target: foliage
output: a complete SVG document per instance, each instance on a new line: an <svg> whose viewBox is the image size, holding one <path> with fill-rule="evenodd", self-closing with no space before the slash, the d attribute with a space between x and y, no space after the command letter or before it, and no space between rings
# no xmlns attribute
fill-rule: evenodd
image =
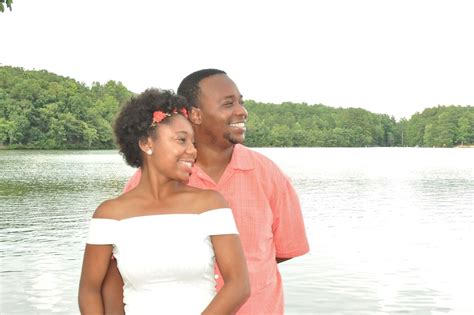
<svg viewBox="0 0 474 315"><path fill-rule="evenodd" d="M114 147L111 124L121 104L133 94L120 83L110 81L102 85L94 82L90 88L72 79L63 77L44 71L26 71L21 68L7 67L0 67L0 144L16 147L41 148L48 149L83 148L110 148Z"/></svg>
<svg viewBox="0 0 474 315"><path fill-rule="evenodd" d="M386 115L374 114L359 108L351 108L347 109L333 108L319 104L313 105L292 103L288 102L278 105L246 101L246 106L250 114L246 144L252 146L299 146L312 147L316 146L329 147L382 146L393 146L399 144L399 131L395 119Z"/></svg>
<svg viewBox="0 0 474 315"><path fill-rule="evenodd" d="M408 120L403 118L398 122L392 117L382 114L375 114L360 108L334 108L319 104L312 105L287 102L280 104L261 103L249 99L245 104L249 112L249 116L246 145L254 147L280 146L285 147L353 147L376 146L424 146L449 147L474 143L474 108L470 106L441 106L426 109L421 113L417 113ZM132 95L120 82L110 81L104 84L94 83L89 87L72 79L60 76L44 71L27 71L17 67L0 67L0 146L31 148L56 149L79 148L89 149L114 147L111 125L120 105Z"/></svg>
<svg viewBox="0 0 474 315"><path fill-rule="evenodd" d="M11 12L12 8L11 6L13 1L11 0L0 0L0 12L4 12L5 8L5 4L7 8L8 8Z"/></svg>
<svg viewBox="0 0 474 315"><path fill-rule="evenodd" d="M408 120L402 119L397 123L393 117L382 114L375 114L359 108L333 108L318 104L314 105L287 103L277 105L247 101L246 106L250 114L247 135L246 144L252 146L301 146L308 147L319 146L324 147L409 146L450 147L474 143L474 107L468 106L441 106L427 109L421 113L417 113Z"/></svg>

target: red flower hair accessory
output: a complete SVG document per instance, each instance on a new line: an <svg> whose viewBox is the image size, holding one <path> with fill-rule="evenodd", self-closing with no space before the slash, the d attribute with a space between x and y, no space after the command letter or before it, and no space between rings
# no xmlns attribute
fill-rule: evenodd
<svg viewBox="0 0 474 315"><path fill-rule="evenodd" d="M169 116L171 115L166 113L165 113L161 111L155 111L153 114L153 118L152 125L155 125L159 123L164 119Z"/></svg>
<svg viewBox="0 0 474 315"><path fill-rule="evenodd" d="M186 109L186 107L185 109L184 107L180 109L179 112L180 113L185 117L188 118L188 113ZM175 108L173 111L173 114L178 114L178 112Z"/></svg>
<svg viewBox="0 0 474 315"><path fill-rule="evenodd" d="M184 117L188 118L188 113L187 109L183 107L180 111Z"/></svg>
<svg viewBox="0 0 474 315"><path fill-rule="evenodd" d="M158 124L167 117L171 116L171 114L160 111L156 111L153 113L153 117L152 126L156 126ZM187 108L183 108L178 111L185 117L188 118L188 113L186 109ZM178 112L175 108L172 113L173 114L178 114Z"/></svg>

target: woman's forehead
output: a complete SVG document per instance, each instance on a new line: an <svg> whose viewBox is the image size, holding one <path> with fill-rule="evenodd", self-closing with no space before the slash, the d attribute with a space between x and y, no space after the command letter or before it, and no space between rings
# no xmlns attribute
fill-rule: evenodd
<svg viewBox="0 0 474 315"><path fill-rule="evenodd" d="M169 118L170 120L167 124L163 124L161 129L165 132L177 133L181 132L189 134L193 134L193 130L191 124L188 120L188 119L183 116L179 114L175 114L174 118L173 116Z"/></svg>

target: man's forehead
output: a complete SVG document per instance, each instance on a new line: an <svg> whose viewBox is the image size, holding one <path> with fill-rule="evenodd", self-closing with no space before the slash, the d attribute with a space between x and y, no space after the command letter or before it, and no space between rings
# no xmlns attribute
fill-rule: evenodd
<svg viewBox="0 0 474 315"><path fill-rule="evenodd" d="M230 95L234 95L236 91L240 94L237 85L225 74L217 74L208 77L202 80L199 84L200 89L201 93L205 94L220 94L224 95L228 94Z"/></svg>

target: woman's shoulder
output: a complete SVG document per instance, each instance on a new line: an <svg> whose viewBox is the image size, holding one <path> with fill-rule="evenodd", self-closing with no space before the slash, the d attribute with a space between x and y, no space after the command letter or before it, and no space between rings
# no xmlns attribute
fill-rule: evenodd
<svg viewBox="0 0 474 315"><path fill-rule="evenodd" d="M133 191L126 192L120 195L115 198L110 199L103 202L98 206L92 218L101 218L119 220L133 216L131 213L134 212L143 204L144 196L135 190L131 190Z"/></svg>
<svg viewBox="0 0 474 315"><path fill-rule="evenodd" d="M121 205L123 203L120 199L120 197L115 198L107 200L103 202L98 206L93 215L93 218L98 219L109 219L120 220L122 216Z"/></svg>
<svg viewBox="0 0 474 315"><path fill-rule="evenodd" d="M207 202L206 203L204 207L202 212L206 212L210 210L218 209L223 208L229 208L228 202L225 199L220 193L214 190L203 190L202 193L203 197L203 201Z"/></svg>
<svg viewBox="0 0 474 315"><path fill-rule="evenodd" d="M202 189L191 187L190 191L193 195L193 199L195 202L196 208L198 213L203 213L211 210L223 208L229 208L228 204L224 197L218 192L214 190L206 189Z"/></svg>

